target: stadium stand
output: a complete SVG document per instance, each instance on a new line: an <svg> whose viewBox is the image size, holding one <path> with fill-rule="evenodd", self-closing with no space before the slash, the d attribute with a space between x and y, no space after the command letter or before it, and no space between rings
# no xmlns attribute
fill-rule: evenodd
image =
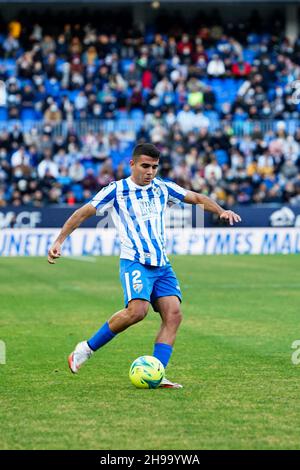
<svg viewBox="0 0 300 470"><path fill-rule="evenodd" d="M208 23L192 27L189 33L150 29L143 35L129 28L110 33L90 23L54 25L51 30L45 19L29 27L18 20L2 26L0 37L0 206L13 205L38 206L63 203L71 205L88 201L93 193L111 181L128 175L130 153L136 141L152 141L162 152L161 175L188 188L208 194L227 207L239 204L281 202L300 205L300 155L299 102L294 86L300 76L300 37L293 43L283 36L280 22L274 23L272 30L265 34L257 21L240 26Z"/></svg>

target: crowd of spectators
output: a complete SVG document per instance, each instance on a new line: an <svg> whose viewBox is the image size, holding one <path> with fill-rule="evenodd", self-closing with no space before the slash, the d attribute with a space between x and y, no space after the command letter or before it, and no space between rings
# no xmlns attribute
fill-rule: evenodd
<svg viewBox="0 0 300 470"><path fill-rule="evenodd" d="M129 162L131 153L136 141L152 141L161 149L160 175L164 178L168 178L187 188L209 195L223 205L230 207L236 204L263 203L289 203L293 205L300 205L300 128L293 134L287 134L284 123L279 121L276 132L270 131L263 133L257 127L251 135L236 136L230 126L210 132L206 126L199 131L183 132L178 123L169 126L165 123L161 126L163 133L158 141L153 132L156 127L148 132L143 129L137 135L132 131L108 133L87 132L81 137L70 131L66 137L52 135L51 127L46 125L41 136L34 127L30 132L23 133L16 127L10 133L3 130L0 134L0 206L11 204L15 206L25 205L34 206L63 203L71 205L89 201L92 195L115 179L126 177L130 174Z"/></svg>
<svg viewBox="0 0 300 470"><path fill-rule="evenodd" d="M130 154L137 141L151 141L160 148L162 154L160 174L188 188L208 194L224 205L270 202L300 204L300 136L297 82L300 78L300 37L293 43L282 34L282 23L265 33L243 25L237 28L219 23L198 26L187 33L179 31L155 32L148 30L143 35L129 30L109 34L89 23L66 24L53 34L42 22L24 28L21 21L11 21L0 34L0 206L15 205L73 204L88 201L92 194L111 181L128 175ZM97 131L75 132L77 120L125 122L125 130L110 132ZM258 124L250 134L235 132L236 124L254 123L269 120L277 122L272 131L264 132ZM41 131L34 125L21 128L25 121L44 121ZM53 132L62 121L68 123L69 133ZM296 122L293 132L288 132L286 122ZM134 123L134 127L126 126L126 120Z"/></svg>

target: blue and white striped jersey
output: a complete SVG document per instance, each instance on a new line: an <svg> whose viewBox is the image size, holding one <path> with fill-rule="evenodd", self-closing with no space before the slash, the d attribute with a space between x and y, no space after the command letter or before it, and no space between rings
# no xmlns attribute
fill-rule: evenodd
<svg viewBox="0 0 300 470"><path fill-rule="evenodd" d="M128 178L113 182L98 192L90 202L97 210L97 214L103 214L107 209L111 211L112 218L119 235L121 247L120 257L124 259L134 260L138 261L142 264L156 266L163 266L168 263L166 251L165 225L164 216L166 209L168 203L179 203L183 201L187 191L176 184L168 181L164 181L159 178L154 178L150 184L145 186L140 186L134 183L130 176Z"/></svg>

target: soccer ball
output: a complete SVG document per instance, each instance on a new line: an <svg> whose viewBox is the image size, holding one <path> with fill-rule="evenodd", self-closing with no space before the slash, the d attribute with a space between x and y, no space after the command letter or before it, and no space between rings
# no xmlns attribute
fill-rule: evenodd
<svg viewBox="0 0 300 470"><path fill-rule="evenodd" d="M160 360L152 356L145 355L138 358L133 362L130 368L129 373L129 377L133 385L138 388L148 388L150 389L157 388L160 384L165 374L164 367Z"/></svg>

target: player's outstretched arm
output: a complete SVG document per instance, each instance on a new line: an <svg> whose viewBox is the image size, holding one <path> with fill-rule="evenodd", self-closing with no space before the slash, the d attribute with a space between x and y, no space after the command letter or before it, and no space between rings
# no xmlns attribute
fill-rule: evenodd
<svg viewBox="0 0 300 470"><path fill-rule="evenodd" d="M199 204L203 206L205 210L214 213L218 215L220 219L228 221L230 225L232 225L241 221L241 217L233 211L229 210L225 210L220 206L215 201L210 198L206 196L192 191L188 191L184 199L184 202L192 204Z"/></svg>
<svg viewBox="0 0 300 470"><path fill-rule="evenodd" d="M66 238L78 227L88 218L96 214L96 208L89 203L88 203L83 206L75 211L64 224L57 238L48 252L48 262L51 264L55 264L55 260L61 256L61 246Z"/></svg>

